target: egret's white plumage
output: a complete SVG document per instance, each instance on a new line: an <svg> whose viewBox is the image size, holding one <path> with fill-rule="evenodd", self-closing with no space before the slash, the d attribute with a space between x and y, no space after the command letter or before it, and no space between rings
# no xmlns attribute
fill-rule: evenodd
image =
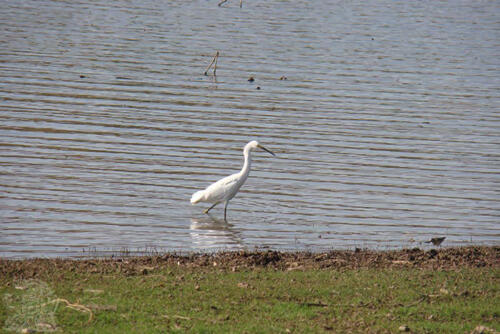
<svg viewBox="0 0 500 334"><path fill-rule="evenodd" d="M262 146L256 141L252 141L245 145L243 150L244 160L244 164L242 170L239 172L226 177L212 184L205 189L194 193L191 198L191 204L195 204L199 202L215 203L203 213L206 213L218 204L225 201L224 219L226 220L226 215L228 202L233 198L244 183L248 177L250 171L251 161L251 152L255 149L260 148L275 156L272 152Z"/></svg>

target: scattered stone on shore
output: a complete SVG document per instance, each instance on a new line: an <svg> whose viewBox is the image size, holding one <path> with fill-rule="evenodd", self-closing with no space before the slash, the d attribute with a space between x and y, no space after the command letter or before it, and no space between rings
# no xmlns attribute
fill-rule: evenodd
<svg viewBox="0 0 500 334"><path fill-rule="evenodd" d="M409 332L410 330L410 328L406 325L402 325L398 328L400 332Z"/></svg>

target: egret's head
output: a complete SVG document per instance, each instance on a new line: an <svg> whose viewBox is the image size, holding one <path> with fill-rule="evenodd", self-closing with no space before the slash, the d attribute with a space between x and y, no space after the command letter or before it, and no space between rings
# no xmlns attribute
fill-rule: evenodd
<svg viewBox="0 0 500 334"><path fill-rule="evenodd" d="M261 145L260 146L259 142L254 140L254 141L249 142L245 147L245 150L254 150L258 148L259 148L275 156L275 154Z"/></svg>
<svg viewBox="0 0 500 334"><path fill-rule="evenodd" d="M259 142L254 140L252 141L250 141L246 146L247 149L254 150L259 147Z"/></svg>

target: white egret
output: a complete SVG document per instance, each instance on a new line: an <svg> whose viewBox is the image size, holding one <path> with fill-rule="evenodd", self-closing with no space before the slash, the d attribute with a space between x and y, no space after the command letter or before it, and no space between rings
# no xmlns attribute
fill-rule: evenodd
<svg viewBox="0 0 500 334"><path fill-rule="evenodd" d="M242 170L239 172L226 177L210 185L204 190L198 191L193 194L190 201L193 205L199 202L215 203L209 208L203 211L207 214L211 209L221 202L225 202L224 215L224 220L226 220L228 202L233 198L244 183L248 177L250 171L251 161L251 151L260 148L275 156L275 154L261 145L256 141L251 141L246 144L243 150L244 160L244 164Z"/></svg>

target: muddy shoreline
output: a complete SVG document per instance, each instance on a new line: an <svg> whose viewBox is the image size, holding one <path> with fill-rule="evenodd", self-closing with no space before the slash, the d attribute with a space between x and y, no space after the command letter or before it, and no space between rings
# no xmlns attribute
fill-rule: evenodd
<svg viewBox="0 0 500 334"><path fill-rule="evenodd" d="M120 272L129 275L144 275L153 270L171 266L181 266L196 269L208 270L213 268L233 271L263 267L279 270L336 269L385 268L411 267L424 269L447 270L466 267L485 267L498 268L500 264L500 246L473 246L471 247L441 248L423 250L418 248L388 251L377 251L356 249L351 251L332 251L320 253L304 252L252 251L240 251L222 252L210 254L199 254L181 255L173 253L168 253L159 255L130 257L116 257L81 259L35 259L13 260L0 258L0 275L5 278L34 278L69 270L73 272L107 273Z"/></svg>

